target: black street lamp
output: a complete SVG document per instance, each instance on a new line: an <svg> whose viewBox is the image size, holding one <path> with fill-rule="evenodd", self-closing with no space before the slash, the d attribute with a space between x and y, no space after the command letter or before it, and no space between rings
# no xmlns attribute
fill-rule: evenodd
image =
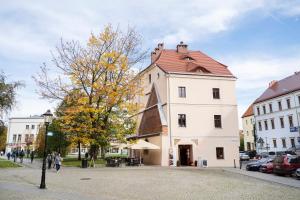
<svg viewBox="0 0 300 200"><path fill-rule="evenodd" d="M47 110L47 112L43 114L45 126L46 126L44 148L43 158L42 173L40 188L41 189L45 189L46 187L45 181L46 175L46 162L47 140L48 131L48 127L52 120L53 115L50 110Z"/></svg>

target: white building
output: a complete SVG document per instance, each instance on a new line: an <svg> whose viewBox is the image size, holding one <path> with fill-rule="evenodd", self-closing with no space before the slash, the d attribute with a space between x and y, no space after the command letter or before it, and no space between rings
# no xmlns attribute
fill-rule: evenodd
<svg viewBox="0 0 300 200"><path fill-rule="evenodd" d="M44 122L44 118L39 116L30 116L32 117L16 118L9 118L8 128L7 135L7 141L6 152L10 152L14 149L21 149L25 150L28 148L32 150L34 150L34 143L40 127Z"/></svg>
<svg viewBox="0 0 300 200"><path fill-rule="evenodd" d="M234 166L234 162L238 163L239 157L239 132L238 125L237 104L235 90L236 77L229 71L228 67L218 62L199 51L192 51L188 49L186 44L180 43L176 49L164 49L163 44L159 44L155 50L151 55L151 64L138 75L138 79L145 93L136 100L143 106L137 116L138 120L138 128L136 138L140 138L150 142L159 146L161 150L144 150L142 156L145 164L155 164L164 166L180 164L181 165L192 165L199 160L207 160L207 166Z"/></svg>
<svg viewBox="0 0 300 200"><path fill-rule="evenodd" d="M254 136L254 118L253 109L253 105L251 104L245 112L242 117L242 124L244 136L244 150L247 151L252 151L256 149L255 147Z"/></svg>
<svg viewBox="0 0 300 200"><path fill-rule="evenodd" d="M258 139L257 150L260 152L264 152L268 151L277 152L285 151L300 144L300 132L299 128L300 124L299 120L300 118L300 72L295 72L295 74L279 81L272 81L264 92L254 103L253 107L255 118Z"/></svg>

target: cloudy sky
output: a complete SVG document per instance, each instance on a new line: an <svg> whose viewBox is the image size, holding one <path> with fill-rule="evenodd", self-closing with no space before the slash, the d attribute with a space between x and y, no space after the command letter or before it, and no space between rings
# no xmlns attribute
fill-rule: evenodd
<svg viewBox="0 0 300 200"><path fill-rule="evenodd" d="M123 27L134 26L143 37L143 42L146 49L153 49L158 42L164 42L167 48L174 48L179 41L183 41L188 44L190 49L200 50L222 63L228 65L231 71L238 77L237 86L237 93L240 117L248 105L260 95L271 80L279 80L300 70L300 1L250 0L203 1L199 0L163 0L156 2L152 0L112 0L108 1L96 0L75 1L71 0L36 0L21 1L13 0L1 1L0 12L0 67L8 76L9 80L23 80L27 86L18 92L18 105L9 116L26 116L43 113L46 109L51 108L55 105L39 98L35 91L37 88L31 76L38 72L39 68L43 62L50 63L50 53L58 43L61 38L69 40L73 39L85 42L91 32L99 32L106 24L119 25Z"/></svg>

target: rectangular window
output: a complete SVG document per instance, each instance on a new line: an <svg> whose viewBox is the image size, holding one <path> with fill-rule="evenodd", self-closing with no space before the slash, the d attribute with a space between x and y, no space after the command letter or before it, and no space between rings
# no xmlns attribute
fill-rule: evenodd
<svg viewBox="0 0 300 200"><path fill-rule="evenodd" d="M30 134L30 141L33 142L34 138L34 134Z"/></svg>
<svg viewBox="0 0 300 200"><path fill-rule="evenodd" d="M26 129L29 129L29 125L26 125Z"/></svg>
<svg viewBox="0 0 300 200"><path fill-rule="evenodd" d="M17 135L15 133L13 136L13 143L16 143L16 139Z"/></svg>
<svg viewBox="0 0 300 200"><path fill-rule="evenodd" d="M300 96L298 96L298 103L300 107Z"/></svg>
<svg viewBox="0 0 300 200"><path fill-rule="evenodd" d="M287 104L287 108L290 109L291 108L290 99L288 99L286 100Z"/></svg>
<svg viewBox="0 0 300 200"><path fill-rule="evenodd" d="M263 107L263 113L266 114L266 108L264 104Z"/></svg>
<svg viewBox="0 0 300 200"><path fill-rule="evenodd" d="M216 99L220 99L220 92L219 88L213 88L213 98Z"/></svg>
<svg viewBox="0 0 300 200"><path fill-rule="evenodd" d="M35 125L31 125L31 129L35 129Z"/></svg>
<svg viewBox="0 0 300 200"><path fill-rule="evenodd" d="M246 124L247 126L248 122L246 119Z"/></svg>
<svg viewBox="0 0 300 200"><path fill-rule="evenodd" d="M265 130L268 130L268 124L266 119L264 122Z"/></svg>
<svg viewBox="0 0 300 200"><path fill-rule="evenodd" d="M276 139L273 139L273 147L276 148L277 148L277 143Z"/></svg>
<svg viewBox="0 0 300 200"><path fill-rule="evenodd" d="M282 106L281 101L278 101L278 108L280 112L282 110Z"/></svg>
<svg viewBox="0 0 300 200"><path fill-rule="evenodd" d="M274 119L271 119L271 128L274 129L275 129L275 126Z"/></svg>
<svg viewBox="0 0 300 200"><path fill-rule="evenodd" d="M285 138L282 138L282 147L285 148L286 148L286 142Z"/></svg>
<svg viewBox="0 0 300 200"><path fill-rule="evenodd" d="M289 139L291 140L291 146L294 147L295 147L295 139L293 138Z"/></svg>
<svg viewBox="0 0 300 200"><path fill-rule="evenodd" d="M216 147L216 155L217 159L224 159L224 148L222 147Z"/></svg>
<svg viewBox="0 0 300 200"><path fill-rule="evenodd" d="M259 127L259 131L262 131L262 126L260 120L258 123Z"/></svg>
<svg viewBox="0 0 300 200"><path fill-rule="evenodd" d="M181 98L185 98L186 96L186 87L178 87L179 97Z"/></svg>
<svg viewBox="0 0 300 200"><path fill-rule="evenodd" d="M148 75L149 85L151 82L151 74Z"/></svg>
<svg viewBox="0 0 300 200"><path fill-rule="evenodd" d="M29 140L29 134L25 134L25 142L28 142Z"/></svg>
<svg viewBox="0 0 300 200"><path fill-rule="evenodd" d="M214 122L215 128L222 128L221 115L214 115Z"/></svg>
<svg viewBox="0 0 300 200"><path fill-rule="evenodd" d="M21 136L23 135L19 134L18 137L18 142L21 142Z"/></svg>
<svg viewBox="0 0 300 200"><path fill-rule="evenodd" d="M257 115L260 115L260 109L261 108L257 107Z"/></svg>
<svg viewBox="0 0 300 200"><path fill-rule="evenodd" d="M282 128L286 127L284 125L284 118L282 117L280 117L280 121L281 127Z"/></svg>
<svg viewBox="0 0 300 200"><path fill-rule="evenodd" d="M179 127L186 127L186 115L184 114L178 114L178 123Z"/></svg>
<svg viewBox="0 0 300 200"><path fill-rule="evenodd" d="M289 117L288 115L289 125L290 127L294 127L293 122L293 116L291 114Z"/></svg>
<svg viewBox="0 0 300 200"><path fill-rule="evenodd" d="M274 112L273 111L272 104L270 102L269 107L270 113Z"/></svg>

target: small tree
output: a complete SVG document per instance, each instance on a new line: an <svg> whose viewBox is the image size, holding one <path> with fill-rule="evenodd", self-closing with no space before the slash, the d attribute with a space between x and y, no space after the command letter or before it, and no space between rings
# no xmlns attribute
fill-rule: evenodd
<svg viewBox="0 0 300 200"><path fill-rule="evenodd" d="M41 157L43 156L43 154L45 146L45 126L41 126L37 135L35 143L35 150L38 156Z"/></svg>
<svg viewBox="0 0 300 200"><path fill-rule="evenodd" d="M0 121L0 151L5 151L7 136L7 128L1 120Z"/></svg>

